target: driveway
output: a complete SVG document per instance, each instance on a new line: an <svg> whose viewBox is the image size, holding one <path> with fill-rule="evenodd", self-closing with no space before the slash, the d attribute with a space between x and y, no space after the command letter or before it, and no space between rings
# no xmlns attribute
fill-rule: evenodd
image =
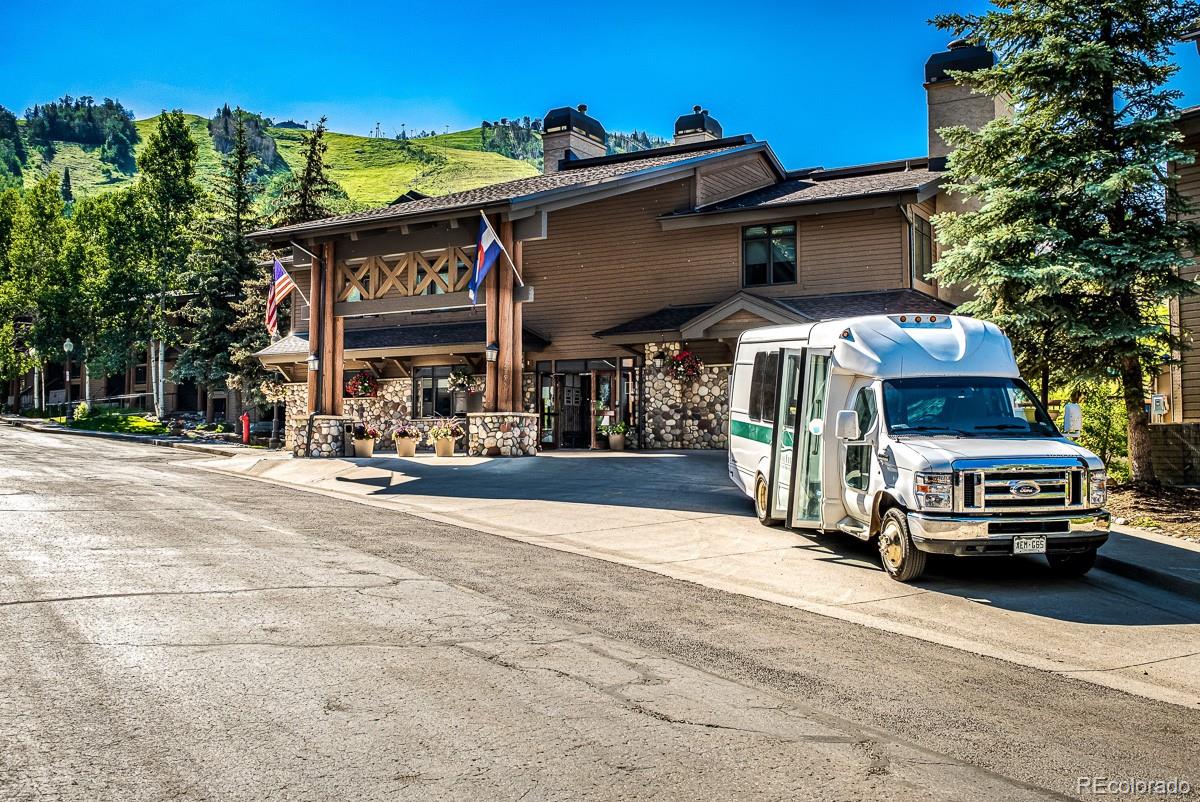
<svg viewBox="0 0 1200 802"><path fill-rule="evenodd" d="M387 501L364 504L195 470L200 459L174 450L0 428L0 769L3 799L123 800L545 799L1047 800L1080 795L1079 777L1179 778L1197 787L1199 712L732 593L404 514Z"/></svg>
<svg viewBox="0 0 1200 802"><path fill-rule="evenodd" d="M872 547L841 535L818 536L761 527L753 516L751 502L728 483L723 452L551 452L535 459L448 459L300 460L243 456L202 462L205 469L287 484L560 550L589 556L1006 661L1177 704L1200 707L1200 603L1098 570L1078 581L1055 578L1040 559L932 560L928 576L911 586L896 583L881 573ZM1199 561L1200 553L1180 552Z"/></svg>

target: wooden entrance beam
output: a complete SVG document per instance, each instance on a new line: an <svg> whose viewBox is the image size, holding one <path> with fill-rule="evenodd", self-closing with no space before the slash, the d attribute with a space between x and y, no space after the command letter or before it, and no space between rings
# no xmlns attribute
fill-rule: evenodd
<svg viewBox="0 0 1200 802"><path fill-rule="evenodd" d="M485 347L498 341L499 316L498 274L500 270L498 265L493 265L484 280L485 296L485 340ZM498 411L498 370L499 360L495 361L486 361L485 374L484 411L493 412Z"/></svg>
<svg viewBox="0 0 1200 802"><path fill-rule="evenodd" d="M320 358L319 352L321 315L322 264L319 260L313 259L310 270L309 305L309 353ZM307 380L307 410L310 414L317 411L320 400L320 378L325 365L319 364L317 371L309 370Z"/></svg>
<svg viewBox="0 0 1200 802"><path fill-rule="evenodd" d="M508 263L508 258L502 253L497 259L492 272L499 272L498 303L498 352L497 411L505 412L513 411L514 385L513 358L514 334L513 326L514 310L513 296L514 278L512 268ZM501 224L499 230L500 241L507 254L513 254L513 223L505 219Z"/></svg>
<svg viewBox="0 0 1200 802"><path fill-rule="evenodd" d="M512 411L524 411L523 356L523 304L514 302L512 316L512 344L511 361L513 380L512 399ZM513 242L512 251L513 258L517 273L523 277L523 242L519 240ZM512 223L508 223L510 234L511 241Z"/></svg>

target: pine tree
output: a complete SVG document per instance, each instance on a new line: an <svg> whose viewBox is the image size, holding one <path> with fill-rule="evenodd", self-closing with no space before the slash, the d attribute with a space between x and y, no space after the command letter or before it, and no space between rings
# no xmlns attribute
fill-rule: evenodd
<svg viewBox="0 0 1200 802"><path fill-rule="evenodd" d="M64 167L60 187L60 193L64 202L69 204L74 201L72 186L69 167Z"/></svg>
<svg viewBox="0 0 1200 802"><path fill-rule="evenodd" d="M272 225L279 226L307 222L329 216L333 213L330 204L331 197L338 193L339 187L327 174L324 159L328 146L324 140L326 117L321 117L314 129L303 134L301 147L304 163L301 173L289 179L282 189L278 205L273 216Z"/></svg>
<svg viewBox="0 0 1200 802"><path fill-rule="evenodd" d="M254 178L260 163L251 150L246 124L240 110L230 118L231 150L222 157L222 174L216 186L210 213L204 221L198 245L192 254L183 278L190 297L182 311L186 326L184 346L175 366L175 379L193 378L201 386L241 390L242 381L229 381L240 369L230 359L230 347L238 335L232 329L237 317L233 304L238 302L244 283L256 275L256 248L246 237L257 225L254 206L257 189ZM264 336L259 347L267 345Z"/></svg>
<svg viewBox="0 0 1200 802"><path fill-rule="evenodd" d="M972 289L976 298L965 310L1000 322L1020 352L1039 366L1057 364L1097 376L1116 375L1123 387L1134 482L1151 481L1148 417L1144 409L1146 368L1163 362L1177 342L1164 310L1169 299L1196 291L1177 274L1200 243L1198 227L1181 219L1188 207L1164 167L1169 162L1190 162L1174 124L1179 93L1164 87L1177 68L1168 61L1171 47L1200 15L1200 3L1171 0L996 0L997 9L980 15L942 15L934 23L998 54L996 66L958 76L982 92L1012 100L1013 117L994 120L975 133L961 127L942 130L953 151L947 190L978 199L978 210L937 215L934 222L945 251L933 270L940 281Z"/></svg>
<svg viewBox="0 0 1200 802"><path fill-rule="evenodd" d="M155 411L160 417L164 411L165 378L164 373L166 340L174 337L167 318L166 297L177 285L180 272L188 257L191 230L200 197L200 190L195 181L198 147L192 138L182 111L162 112L155 130L138 159L141 176L138 189L148 208L148 257L152 284L155 288L153 304L147 311L148 337L151 345Z"/></svg>

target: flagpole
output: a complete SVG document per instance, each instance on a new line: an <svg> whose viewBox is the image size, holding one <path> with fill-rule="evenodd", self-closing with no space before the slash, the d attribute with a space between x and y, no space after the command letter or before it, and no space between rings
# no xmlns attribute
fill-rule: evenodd
<svg viewBox="0 0 1200 802"><path fill-rule="evenodd" d="M299 285L293 278L293 285L295 290L301 297L304 301L306 305L310 305L308 299L300 289ZM269 251L272 255L273 259L282 263L278 256L274 250L269 249ZM308 251L302 248L299 249L311 256L318 261L321 261ZM301 246L294 246L299 248ZM272 281L274 280L272 276Z"/></svg>

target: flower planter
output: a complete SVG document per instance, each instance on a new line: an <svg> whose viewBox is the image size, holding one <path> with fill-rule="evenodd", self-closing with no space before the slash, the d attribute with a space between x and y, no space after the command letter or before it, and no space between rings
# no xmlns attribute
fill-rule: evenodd
<svg viewBox="0 0 1200 802"><path fill-rule="evenodd" d="M626 435L610 434L608 437L609 449L615 451L624 451L626 446Z"/></svg>
<svg viewBox="0 0 1200 802"><path fill-rule="evenodd" d="M455 447L455 438L439 438L434 441L435 454L439 457L449 457L453 456Z"/></svg>
<svg viewBox="0 0 1200 802"><path fill-rule="evenodd" d="M397 437L395 439L397 454L400 457L413 457L416 453L417 442L416 438L408 437Z"/></svg>
<svg viewBox="0 0 1200 802"><path fill-rule="evenodd" d="M354 443L355 457L368 458L373 457L375 444L375 440L370 438L362 439L354 438Z"/></svg>

